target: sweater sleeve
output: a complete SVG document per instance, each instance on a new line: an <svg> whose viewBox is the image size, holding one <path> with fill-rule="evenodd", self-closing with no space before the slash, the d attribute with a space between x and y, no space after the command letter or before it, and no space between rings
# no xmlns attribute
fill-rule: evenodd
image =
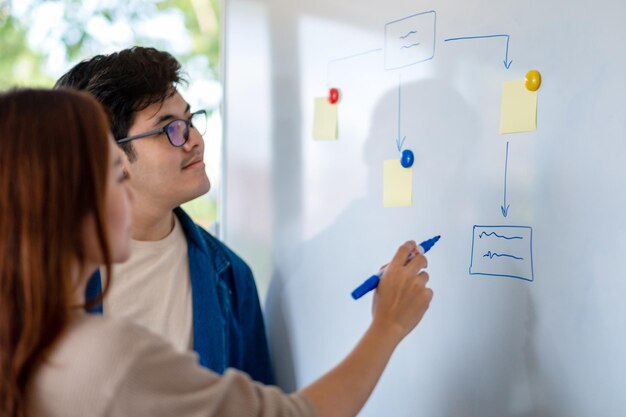
<svg viewBox="0 0 626 417"><path fill-rule="evenodd" d="M310 402L304 397L297 394L287 395L275 387L265 386L252 381L246 374L230 369L222 377L198 365L194 353L178 353L166 342L147 332L144 337L137 338L137 342L133 347L133 359L119 382L106 415L112 417L174 416L181 417L220 417L224 416L251 417L315 417L315 412Z"/></svg>

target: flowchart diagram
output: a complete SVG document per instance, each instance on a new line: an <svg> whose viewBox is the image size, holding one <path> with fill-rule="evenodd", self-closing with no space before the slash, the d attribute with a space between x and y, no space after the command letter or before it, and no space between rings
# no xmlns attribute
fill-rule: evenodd
<svg viewBox="0 0 626 417"><path fill-rule="evenodd" d="M405 148L407 136L402 129L402 75L400 70L435 59L437 42L437 13L433 9L390 21L384 25L383 47L368 50L330 60L327 65L327 86L330 90L328 97L315 98L314 128L313 135L315 140L338 140L338 110L340 99L339 89L330 85L330 69L335 63L371 54L383 53L384 71L398 71L397 102L397 133L395 139L395 147L399 154L398 159L384 161L383 206L387 208L412 205L412 168L414 157L412 150ZM533 231L530 225L474 225L472 229L472 239L469 275L514 278L531 282L535 279L533 263ZM532 131L537 129L537 91L541 84L541 76L537 70L530 70L524 79L507 80L503 84L499 131L501 135ZM483 35L444 37L444 46L468 42L485 41L502 43L501 63L504 71L508 71L514 61L509 57L511 36L505 33ZM507 199L507 189L510 143L507 139L505 151L503 199L502 204L498 203L502 217L506 222L510 213L510 205Z"/></svg>

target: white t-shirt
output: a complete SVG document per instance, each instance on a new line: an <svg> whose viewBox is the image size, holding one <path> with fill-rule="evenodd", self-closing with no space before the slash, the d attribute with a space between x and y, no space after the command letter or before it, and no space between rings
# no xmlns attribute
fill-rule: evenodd
<svg viewBox="0 0 626 417"><path fill-rule="evenodd" d="M126 263L113 265L113 282L104 301L104 314L112 317L125 318L143 326L169 340L180 352L193 349L193 326L192 299L186 236L178 219L175 215L175 223L173 229L165 238L159 241L131 241L131 257ZM106 278L106 272L102 270L102 276Z"/></svg>

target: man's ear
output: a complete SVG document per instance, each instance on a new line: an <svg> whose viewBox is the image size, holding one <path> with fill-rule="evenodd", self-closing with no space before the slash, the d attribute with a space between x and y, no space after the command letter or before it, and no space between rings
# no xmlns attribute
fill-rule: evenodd
<svg viewBox="0 0 626 417"><path fill-rule="evenodd" d="M128 156L125 151L123 153L122 163L124 172L127 175L131 173L132 171L131 167L132 165L132 161L131 163Z"/></svg>
<svg viewBox="0 0 626 417"><path fill-rule="evenodd" d="M118 144L125 155L124 162L128 164L124 166L127 167L131 167L133 163L137 162L138 156L134 145L131 141L131 143L127 143L120 145Z"/></svg>

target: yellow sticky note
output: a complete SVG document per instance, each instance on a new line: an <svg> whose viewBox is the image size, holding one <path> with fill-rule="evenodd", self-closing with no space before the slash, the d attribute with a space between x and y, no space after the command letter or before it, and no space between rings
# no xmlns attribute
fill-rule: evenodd
<svg viewBox="0 0 626 417"><path fill-rule="evenodd" d="M408 206L412 205L412 168L404 168L398 159L384 161L384 179L383 204L385 208L394 207Z"/></svg>
<svg viewBox="0 0 626 417"><path fill-rule="evenodd" d="M500 125L500 134L535 131L537 127L537 92L529 91L525 86L525 81L521 78L520 80L504 81L503 86Z"/></svg>
<svg viewBox="0 0 626 417"><path fill-rule="evenodd" d="M331 104L326 97L315 98L315 109L313 125L313 138L316 140L336 140L338 135L338 117L337 104Z"/></svg>

